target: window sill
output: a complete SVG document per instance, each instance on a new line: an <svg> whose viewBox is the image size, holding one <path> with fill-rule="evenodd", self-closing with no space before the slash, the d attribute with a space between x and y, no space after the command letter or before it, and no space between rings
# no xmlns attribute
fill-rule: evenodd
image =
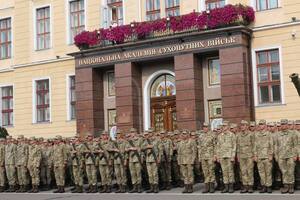
<svg viewBox="0 0 300 200"><path fill-rule="evenodd" d="M271 11L282 8L283 7L275 7L277 8L273 8L261 10L254 10L259 13L261 12L270 11Z"/></svg>
<svg viewBox="0 0 300 200"><path fill-rule="evenodd" d="M8 60L13 58L11 57L8 57L4 58L0 58L0 60Z"/></svg>
<svg viewBox="0 0 300 200"><path fill-rule="evenodd" d="M68 123L76 122L76 119L69 119L71 120L66 120L67 124Z"/></svg>
<svg viewBox="0 0 300 200"><path fill-rule="evenodd" d="M254 107L257 108L272 107L277 106L286 106L286 104L280 103L271 103L267 104L260 104Z"/></svg>
<svg viewBox="0 0 300 200"><path fill-rule="evenodd" d="M2 127L7 129L8 128L14 128L14 125L8 125L6 126L2 126Z"/></svg>
<svg viewBox="0 0 300 200"><path fill-rule="evenodd" d="M50 121L48 122L37 122L31 124L33 125L39 125L52 124L52 122Z"/></svg>
<svg viewBox="0 0 300 200"><path fill-rule="evenodd" d="M35 52L41 52L46 51L52 49L50 46L49 48L39 49L35 49Z"/></svg>

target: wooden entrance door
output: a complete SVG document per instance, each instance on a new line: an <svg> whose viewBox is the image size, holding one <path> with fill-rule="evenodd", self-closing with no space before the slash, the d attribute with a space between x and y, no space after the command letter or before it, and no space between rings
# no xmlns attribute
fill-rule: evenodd
<svg viewBox="0 0 300 200"><path fill-rule="evenodd" d="M171 96L167 97L160 97L152 98L151 101L151 125L154 129L156 131L164 131L162 130L168 131L172 131L176 129L177 129L176 118L176 100L175 96Z"/></svg>

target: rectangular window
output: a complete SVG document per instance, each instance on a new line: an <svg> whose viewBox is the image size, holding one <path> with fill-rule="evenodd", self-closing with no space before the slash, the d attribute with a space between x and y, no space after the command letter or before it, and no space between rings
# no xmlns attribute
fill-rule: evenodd
<svg viewBox="0 0 300 200"><path fill-rule="evenodd" d="M281 101L281 94L280 69L279 50L277 49L274 49L270 50L260 51L256 52L257 72L257 76L259 99L259 103L261 104L274 103L280 103Z"/></svg>
<svg viewBox="0 0 300 200"><path fill-rule="evenodd" d="M225 6L225 0L205 0L206 9L209 10L216 8L221 8Z"/></svg>
<svg viewBox="0 0 300 200"><path fill-rule="evenodd" d="M271 9L278 8L278 0L256 0L256 9L259 11Z"/></svg>
<svg viewBox="0 0 300 200"><path fill-rule="evenodd" d="M11 57L11 48L12 42L11 33L11 18L7 18L5 19L1 19L0 22L0 59L6 59Z"/></svg>
<svg viewBox="0 0 300 200"><path fill-rule="evenodd" d="M165 2L166 6L166 16L179 16L180 14L180 0L165 0L166 4Z"/></svg>
<svg viewBox="0 0 300 200"><path fill-rule="evenodd" d="M85 19L84 0L75 0L69 2L70 4L70 31L71 35L70 36L73 43L73 38L78 34L82 32L85 28Z"/></svg>
<svg viewBox="0 0 300 200"><path fill-rule="evenodd" d="M45 8L40 8L36 10L36 34L37 50L46 49L50 48L50 7L43 7Z"/></svg>
<svg viewBox="0 0 300 200"><path fill-rule="evenodd" d="M70 109L70 119L73 120L76 118L76 102L75 85L75 76L70 76L69 79L69 95L70 93L69 99L70 99L69 103Z"/></svg>
<svg viewBox="0 0 300 200"><path fill-rule="evenodd" d="M116 125L116 109L109 109L108 112L108 129L109 131L112 127Z"/></svg>
<svg viewBox="0 0 300 200"><path fill-rule="evenodd" d="M107 73L108 81L108 96L115 96L115 76L114 72L109 72Z"/></svg>
<svg viewBox="0 0 300 200"><path fill-rule="evenodd" d="M160 0L146 0L146 20L148 21L152 21L160 18Z"/></svg>
<svg viewBox="0 0 300 200"><path fill-rule="evenodd" d="M123 9L122 0L107 0L108 10L109 8L110 20L110 26L114 26L123 25Z"/></svg>
<svg viewBox="0 0 300 200"><path fill-rule="evenodd" d="M209 59L208 61L208 65L209 81L209 86L218 85L220 85L221 77L220 63L218 58L216 59Z"/></svg>
<svg viewBox="0 0 300 200"><path fill-rule="evenodd" d="M6 86L8 87L3 87L1 88L2 104L2 126L9 126L13 125L13 87L11 86Z"/></svg>
<svg viewBox="0 0 300 200"><path fill-rule="evenodd" d="M49 80L47 79L43 80L40 80L36 81L36 116L37 122L49 122L50 120L50 99Z"/></svg>

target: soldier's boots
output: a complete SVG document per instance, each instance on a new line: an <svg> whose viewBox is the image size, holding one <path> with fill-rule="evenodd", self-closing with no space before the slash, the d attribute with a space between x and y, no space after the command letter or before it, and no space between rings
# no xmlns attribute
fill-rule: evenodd
<svg viewBox="0 0 300 200"><path fill-rule="evenodd" d="M100 189L99 193L105 193L107 189L107 186L106 185L102 185L101 189Z"/></svg>
<svg viewBox="0 0 300 200"><path fill-rule="evenodd" d="M166 188L165 186L166 190L171 190L171 183L170 182L166 182Z"/></svg>
<svg viewBox="0 0 300 200"><path fill-rule="evenodd" d="M16 193L21 193L25 191L23 191L24 189L23 190L24 186L22 185L20 185L18 190L16 190Z"/></svg>
<svg viewBox="0 0 300 200"><path fill-rule="evenodd" d="M234 193L234 185L235 184L231 183L230 182L228 192L230 193Z"/></svg>
<svg viewBox="0 0 300 200"><path fill-rule="evenodd" d="M228 193L229 191L229 184L225 184L224 187L224 189L220 192L223 193Z"/></svg>
<svg viewBox="0 0 300 200"><path fill-rule="evenodd" d="M272 193L272 187L267 187L267 193Z"/></svg>
<svg viewBox="0 0 300 200"><path fill-rule="evenodd" d="M106 191L104 192L108 193L111 193L111 185L107 185Z"/></svg>
<svg viewBox="0 0 300 200"><path fill-rule="evenodd" d="M142 186L143 185L139 184L137 186L137 191L138 193L142 193Z"/></svg>
<svg viewBox="0 0 300 200"><path fill-rule="evenodd" d="M146 193L150 193L154 192L154 185L152 184L150 184L150 189L146 191Z"/></svg>
<svg viewBox="0 0 300 200"><path fill-rule="evenodd" d="M205 183L204 188L205 189L201 192L204 193L204 194L209 192L210 188L210 183Z"/></svg>
<svg viewBox="0 0 300 200"><path fill-rule="evenodd" d="M118 189L114 192L117 193L121 193L121 191L122 185L118 184L117 188L118 186Z"/></svg>
<svg viewBox="0 0 300 200"><path fill-rule="evenodd" d="M244 185L241 191L239 192L242 193L247 193L248 192L248 188L249 186L248 185Z"/></svg>
<svg viewBox="0 0 300 200"><path fill-rule="evenodd" d="M90 193L97 193L97 185L92 185L90 191Z"/></svg>
<svg viewBox="0 0 300 200"><path fill-rule="evenodd" d="M78 186L77 193L83 193L83 186Z"/></svg>
<svg viewBox="0 0 300 200"><path fill-rule="evenodd" d="M75 187L71 188L71 192L75 191L77 191L78 187L78 185L74 185L74 186ZM76 193L77 192L75 192L75 193Z"/></svg>
<svg viewBox="0 0 300 200"><path fill-rule="evenodd" d="M54 193L64 193L65 192L64 187L65 186L57 186L57 190L54 191Z"/></svg>
<svg viewBox="0 0 300 200"><path fill-rule="evenodd" d="M209 192L211 193L215 193L215 183L211 182L210 184L209 182Z"/></svg>
<svg viewBox="0 0 300 200"><path fill-rule="evenodd" d="M248 188L248 193L253 193L255 191L253 189L253 185L249 185Z"/></svg>
<svg viewBox="0 0 300 200"><path fill-rule="evenodd" d="M10 193L11 192L15 192L13 190L14 186L10 185L9 186L9 187L7 191L6 192Z"/></svg>
<svg viewBox="0 0 300 200"><path fill-rule="evenodd" d="M293 194L294 192L294 184L289 184L289 194Z"/></svg>
<svg viewBox="0 0 300 200"><path fill-rule="evenodd" d="M134 184L132 190L129 191L129 193L136 193L137 191L137 184Z"/></svg>
<svg viewBox="0 0 300 200"><path fill-rule="evenodd" d="M259 192L260 193L266 193L267 191L267 190L266 186L261 186L261 188Z"/></svg>
<svg viewBox="0 0 300 200"><path fill-rule="evenodd" d="M281 193L284 194L288 193L289 191L289 185L285 184L284 185L282 189L281 188Z"/></svg>
<svg viewBox="0 0 300 200"><path fill-rule="evenodd" d="M186 183L184 186L184 191L183 189L182 193L188 193L188 185Z"/></svg>
<svg viewBox="0 0 300 200"><path fill-rule="evenodd" d="M153 192L156 193L160 192L159 191L159 189L158 184L154 184L153 188Z"/></svg>
<svg viewBox="0 0 300 200"><path fill-rule="evenodd" d="M38 185L34 185L33 193L39 193L39 186Z"/></svg>
<svg viewBox="0 0 300 200"><path fill-rule="evenodd" d="M125 193L126 191L126 185L121 185L121 192L119 193Z"/></svg>
<svg viewBox="0 0 300 200"><path fill-rule="evenodd" d="M2 186L0 186L0 193L3 193L5 190L6 189Z"/></svg>
<svg viewBox="0 0 300 200"><path fill-rule="evenodd" d="M189 184L188 191L188 193L193 193L193 184Z"/></svg>

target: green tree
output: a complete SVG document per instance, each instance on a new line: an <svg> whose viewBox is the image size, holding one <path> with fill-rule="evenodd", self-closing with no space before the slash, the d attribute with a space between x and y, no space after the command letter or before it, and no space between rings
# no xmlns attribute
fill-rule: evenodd
<svg viewBox="0 0 300 200"><path fill-rule="evenodd" d="M3 127L0 127L0 138L5 138L9 135L7 130Z"/></svg>

